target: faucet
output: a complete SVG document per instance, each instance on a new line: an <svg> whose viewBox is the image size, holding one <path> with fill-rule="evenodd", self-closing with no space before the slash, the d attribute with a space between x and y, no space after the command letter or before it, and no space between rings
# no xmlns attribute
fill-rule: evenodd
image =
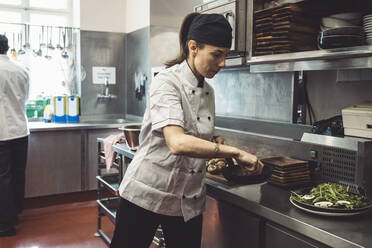
<svg viewBox="0 0 372 248"><path fill-rule="evenodd" d="M118 97L115 95L113 95L109 93L109 81L108 77L105 77L105 81L104 85L105 87L103 93L104 94L98 94L97 97L99 99L115 99Z"/></svg>

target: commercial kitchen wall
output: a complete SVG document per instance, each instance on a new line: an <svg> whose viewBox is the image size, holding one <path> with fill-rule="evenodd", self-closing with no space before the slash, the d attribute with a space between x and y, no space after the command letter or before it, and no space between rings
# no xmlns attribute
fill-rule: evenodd
<svg viewBox="0 0 372 248"><path fill-rule="evenodd" d="M341 114L341 109L365 101L372 101L372 69L365 69L361 70L346 70L338 71L334 70L330 71L313 71L307 73L308 89L309 97L315 113L317 120L327 119L333 116Z"/></svg>
<svg viewBox="0 0 372 248"><path fill-rule="evenodd" d="M136 66L137 60L144 61L148 61L148 36L142 29L148 29L149 23L149 0L110 0L110 4L104 3L100 0L80 0L81 52L81 63L86 71L87 75L81 86L81 113L82 119L111 118L121 118L125 117L127 105L127 101L131 101L135 82L133 79L136 71L138 71ZM97 94L102 93L104 85L93 85L92 80L92 66L99 66L116 67L116 85L109 85L110 93L117 95L116 99L100 101L97 98ZM145 74L149 78L149 66L140 64L140 68L146 67ZM144 55L139 58L134 55L139 54L144 50L147 51ZM135 114L141 115L141 112L134 111ZM140 43L145 40L144 44ZM128 94L127 87L130 91ZM144 37L140 36L144 33Z"/></svg>
<svg viewBox="0 0 372 248"><path fill-rule="evenodd" d="M172 48L177 42L178 28L165 23L159 16L152 16L150 27L150 2L146 0L137 1L131 0L122 5L120 1L115 1L117 4L115 9L125 8L124 12L128 18L122 18L125 26L116 26L115 30L110 30L117 17L107 14L106 25L97 26L102 29L102 33L84 29L89 29L95 27L94 22L88 23L81 19L82 33L82 58L83 64L93 64L92 55L87 50L94 50L97 44L105 39L122 40L124 48L119 44L112 43L109 47L124 49L124 59L114 58L117 67L124 68L124 87L112 89L120 97L125 98L124 103L120 102L100 108L93 100L95 90L97 94L100 89L84 81L82 92L90 92L89 100L81 102L86 105L85 111L82 105L82 114L90 114L97 111L102 114L107 113L127 114L141 117L145 109L145 98L139 99L135 97L135 83L140 75L146 75L147 79L145 92L147 92L151 77L150 68L158 66L178 52L178 48ZM251 74L245 69L225 70L220 72L211 82L215 88L216 94L216 111L218 115L240 118L259 119L286 122L291 122L292 94L292 73L273 73ZM324 119L341 113L341 108L367 100L372 100L370 95L372 84L368 77L362 81L354 78L352 82L342 83L336 82L340 74L335 71L314 71L307 72L308 88L311 103L318 119ZM91 38L90 44L84 52L84 43L88 43ZM106 11L102 9L92 7L92 11ZM169 55L165 55L164 48L168 48L167 50ZM87 4L91 0L81 0ZM92 16L98 16L97 13L91 13ZM90 73L87 73L87 82ZM82 11L88 10L81 7Z"/></svg>

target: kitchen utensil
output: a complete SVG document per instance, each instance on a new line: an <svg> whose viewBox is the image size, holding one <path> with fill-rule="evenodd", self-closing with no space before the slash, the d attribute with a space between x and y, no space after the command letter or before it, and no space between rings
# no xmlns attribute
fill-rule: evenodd
<svg viewBox="0 0 372 248"><path fill-rule="evenodd" d="M19 47L18 54L21 55L25 54L25 51L23 49L23 44L22 46L23 42L22 40L23 36L22 38L22 33L19 33L18 36L18 43Z"/></svg>
<svg viewBox="0 0 372 248"><path fill-rule="evenodd" d="M13 38L12 48L10 52L12 59L17 60L17 52L15 48L15 33L12 34Z"/></svg>
<svg viewBox="0 0 372 248"><path fill-rule="evenodd" d="M49 60L52 58L49 54L49 43L46 47L46 55L44 57ZM48 26L47 28L47 41L49 37L48 30Z"/></svg>
<svg viewBox="0 0 372 248"><path fill-rule="evenodd" d="M257 175L243 175L241 169L239 165L235 165L232 159L230 158L226 158L227 165L222 171L223 176L228 180L235 183L240 184L255 184L264 182L266 179L270 177L272 173L273 167L269 165L264 165L261 174Z"/></svg>
<svg viewBox="0 0 372 248"><path fill-rule="evenodd" d="M49 48L47 49L54 50L55 48L52 43L53 34L52 31L52 27L50 27L50 31L49 42L47 46ZM49 33L48 31L48 27L47 29L47 38ZM47 39L48 41L48 38Z"/></svg>
<svg viewBox="0 0 372 248"><path fill-rule="evenodd" d="M23 47L24 49L28 49L30 48L29 37L29 25L25 24L24 26L25 36L25 43Z"/></svg>
<svg viewBox="0 0 372 248"><path fill-rule="evenodd" d="M61 54L62 58L68 58L69 56L68 57L68 52L66 50L66 29L65 27L65 32L63 32L63 50Z"/></svg>
<svg viewBox="0 0 372 248"><path fill-rule="evenodd" d="M39 49L37 50L33 50L34 56L42 56L41 44L40 46L41 42L41 34L39 34Z"/></svg>
<svg viewBox="0 0 372 248"><path fill-rule="evenodd" d="M44 37L45 39L44 34L45 28L43 25L41 28L42 35L41 33L41 38L40 47L45 47L46 45L46 43L44 43Z"/></svg>
<svg viewBox="0 0 372 248"><path fill-rule="evenodd" d="M62 33L61 28L60 26L58 29L58 45L57 43L56 48L62 50L63 48L61 45L61 31Z"/></svg>
<svg viewBox="0 0 372 248"><path fill-rule="evenodd" d="M127 145L131 150L137 150L137 149L139 145L139 136L141 128L141 123L129 123L124 125L118 130L122 130L126 139Z"/></svg>
<svg viewBox="0 0 372 248"><path fill-rule="evenodd" d="M73 32L71 27L70 27L67 29L68 31L67 35L68 33L67 39L68 37L67 42L67 49L71 49L73 44Z"/></svg>

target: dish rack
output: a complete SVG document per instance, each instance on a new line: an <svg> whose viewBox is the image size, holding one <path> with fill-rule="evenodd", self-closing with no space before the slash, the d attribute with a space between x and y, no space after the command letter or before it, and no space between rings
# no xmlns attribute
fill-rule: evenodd
<svg viewBox="0 0 372 248"><path fill-rule="evenodd" d="M113 148L117 155L114 160L112 167L108 173L106 171L105 154L103 148L103 138L97 138L97 162L98 168L96 177L98 186L97 191L97 205L98 209L97 224L97 231L95 235L97 237L101 237L108 246L111 242L111 238L106 234L102 228L102 218L107 217L115 226L116 215L120 200L119 190L120 183L126 171L126 169L135 154L124 144L120 144L113 146L120 147L120 150ZM159 226L154 237L153 242L158 248L165 248L165 243L161 227ZM124 148L127 152L121 152Z"/></svg>

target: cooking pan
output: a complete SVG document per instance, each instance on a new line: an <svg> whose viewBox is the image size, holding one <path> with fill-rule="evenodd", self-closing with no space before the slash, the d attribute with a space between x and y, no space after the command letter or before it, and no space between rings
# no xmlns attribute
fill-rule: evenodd
<svg viewBox="0 0 372 248"><path fill-rule="evenodd" d="M270 177L274 168L275 167L265 164L260 175L243 175L241 169L238 165L235 165L232 159L233 158L226 158L227 165L223 168L222 173L225 178L230 181L239 184L246 184L244 185L252 184L256 184L261 183L265 181Z"/></svg>

